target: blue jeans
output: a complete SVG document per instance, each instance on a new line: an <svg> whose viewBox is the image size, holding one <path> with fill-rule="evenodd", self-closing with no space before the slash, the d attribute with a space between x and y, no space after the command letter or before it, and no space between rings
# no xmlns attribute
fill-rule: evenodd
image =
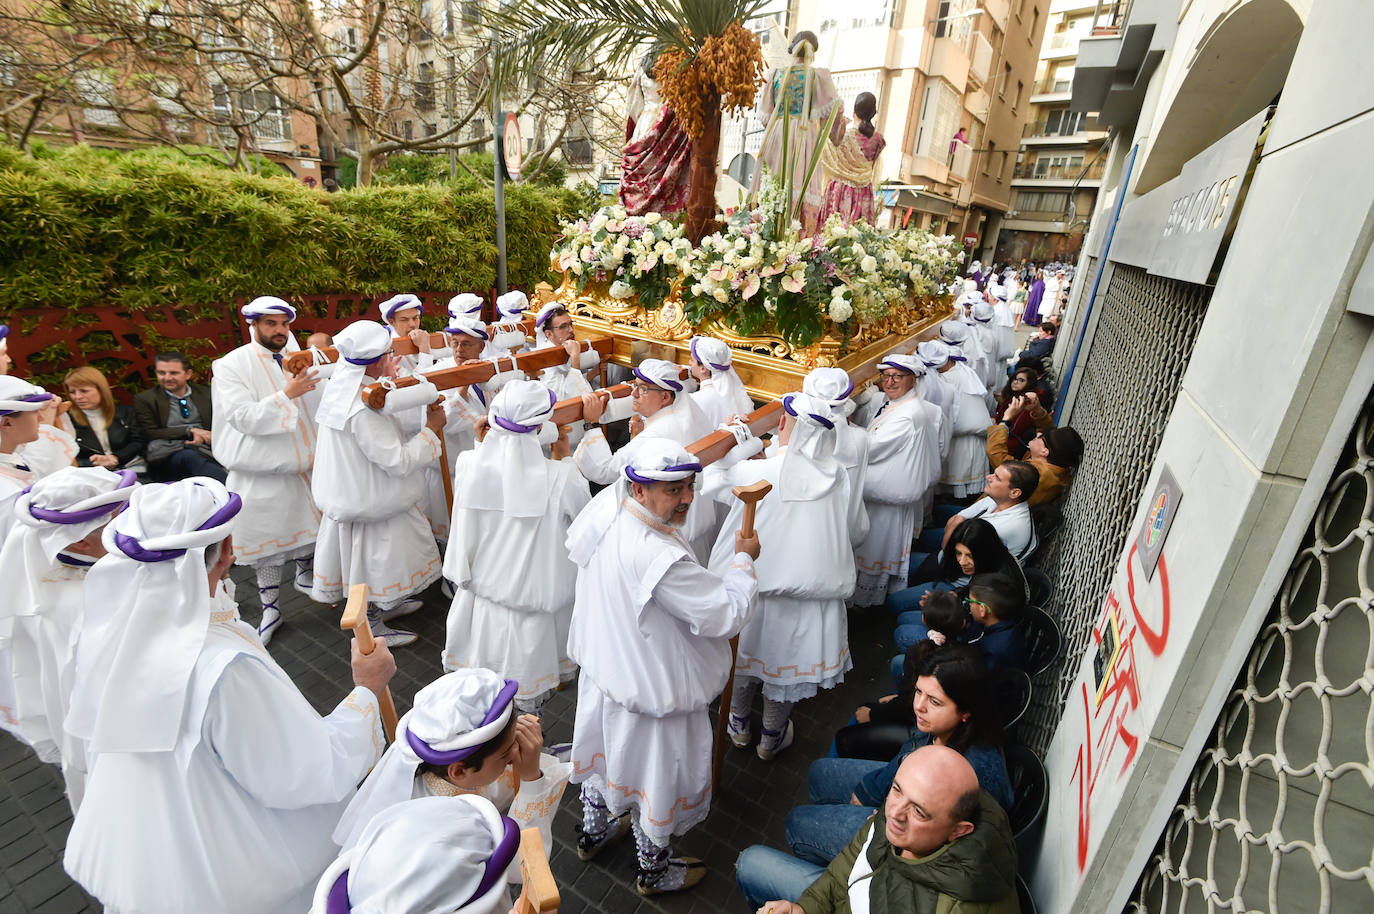
<svg viewBox="0 0 1374 914"><path fill-rule="evenodd" d="M754 845L745 849L738 858L736 866L737 883L747 902L749 911L754 911L770 901L781 900L795 902L825 870L824 866L808 862L775 849L759 845Z"/></svg>
<svg viewBox="0 0 1374 914"><path fill-rule="evenodd" d="M897 625L909 624L911 620L903 617L915 613L916 621L920 622L921 600L926 593L938 591L951 591L956 589L956 584L945 581L933 581L913 586L889 595L886 604L888 609L897 619ZM913 555L911 568L919 567L914 560L918 557Z"/></svg>
<svg viewBox="0 0 1374 914"><path fill-rule="evenodd" d="M886 767L885 763L866 759L822 758L811 764L808 775L808 789L813 804L794 808L787 816L785 830L787 843L797 856L809 862L825 866L846 847L875 809L851 804L850 800L861 779L871 772Z"/></svg>
<svg viewBox="0 0 1374 914"><path fill-rule="evenodd" d="M215 460L188 446L174 453L165 459L149 465L150 475L167 482L171 482L195 476L206 476L225 484L227 477L227 470Z"/></svg>
<svg viewBox="0 0 1374 914"><path fill-rule="evenodd" d="M932 509L932 526L922 530L916 541L929 552L938 552L942 549L945 527L948 521L962 510L963 506L947 504L937 504ZM914 555L911 567L916 568Z"/></svg>

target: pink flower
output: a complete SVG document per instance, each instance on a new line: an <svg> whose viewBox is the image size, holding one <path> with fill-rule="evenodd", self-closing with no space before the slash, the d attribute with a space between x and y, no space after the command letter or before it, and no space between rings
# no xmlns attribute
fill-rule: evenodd
<svg viewBox="0 0 1374 914"><path fill-rule="evenodd" d="M781 282L782 287L788 292L797 293L801 293L804 288L804 280L795 274L788 274Z"/></svg>
<svg viewBox="0 0 1374 914"><path fill-rule="evenodd" d="M624 225L624 234L632 238L638 238L642 236L646 228L643 223L635 221L636 222L627 221Z"/></svg>
<svg viewBox="0 0 1374 914"><path fill-rule="evenodd" d="M727 275L726 269L722 266L717 266L708 271L707 277L717 282L724 281Z"/></svg>
<svg viewBox="0 0 1374 914"><path fill-rule="evenodd" d="M760 287L760 277L751 271L743 288L742 295L745 300L747 300L757 293Z"/></svg>

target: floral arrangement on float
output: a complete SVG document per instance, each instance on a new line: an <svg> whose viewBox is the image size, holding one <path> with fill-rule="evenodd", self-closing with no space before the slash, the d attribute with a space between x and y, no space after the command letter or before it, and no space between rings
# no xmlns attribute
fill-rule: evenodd
<svg viewBox="0 0 1374 914"><path fill-rule="evenodd" d="M555 268L566 273L582 293L591 284L601 285L612 299L635 300L646 309L660 308L676 288L687 317L696 325L715 317L743 336L774 333L795 347L807 347L831 332L847 341L859 327L881 321L896 306L937 294L957 276L964 252L956 239L915 229L885 230L866 224L848 224L834 215L815 237L804 236L786 211L787 191L770 177L761 189L757 208L726 213L724 228L704 237L695 249L673 222L654 213L629 217L622 206L605 207L592 217L565 224L551 255Z"/></svg>

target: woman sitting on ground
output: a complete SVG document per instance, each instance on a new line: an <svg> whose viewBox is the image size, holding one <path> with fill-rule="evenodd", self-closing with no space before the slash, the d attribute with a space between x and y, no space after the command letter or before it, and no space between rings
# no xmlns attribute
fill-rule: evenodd
<svg viewBox="0 0 1374 914"><path fill-rule="evenodd" d="M144 452L147 442L146 434L138 421L133 406L115 404L109 384L100 371L88 365L71 371L63 380L73 408L66 414L79 447L76 459L77 466L103 467L110 470L128 469L137 472L145 472Z"/></svg>
<svg viewBox="0 0 1374 914"><path fill-rule="evenodd" d="M947 644L932 652L916 667L914 706L916 726L907 742L889 763L855 758L821 758L812 764L807 779L812 804L795 808L788 814L785 830L788 843L796 856L826 866L849 842L855 833L884 801L900 762L918 747L934 744L947 746L963 754L975 771L981 786L1008 810L1014 797L1001 747L1002 729L990 698L989 679L981 653L971 645Z"/></svg>

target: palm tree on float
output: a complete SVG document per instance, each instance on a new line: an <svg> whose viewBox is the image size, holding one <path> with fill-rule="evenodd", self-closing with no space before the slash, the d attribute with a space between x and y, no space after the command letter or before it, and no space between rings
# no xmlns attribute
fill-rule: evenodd
<svg viewBox="0 0 1374 914"><path fill-rule="evenodd" d="M715 194L722 113L752 107L764 65L759 39L742 24L764 6L768 0L519 0L490 15L498 36L497 69L503 78L562 71L589 60L620 64L653 47L661 49L653 72L662 98L672 107L684 132L692 139L685 232L694 245L716 228Z"/></svg>

